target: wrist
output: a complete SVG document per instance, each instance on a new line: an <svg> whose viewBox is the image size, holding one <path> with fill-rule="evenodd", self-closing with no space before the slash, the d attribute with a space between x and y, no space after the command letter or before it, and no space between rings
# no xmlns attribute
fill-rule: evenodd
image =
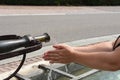
<svg viewBox="0 0 120 80"><path fill-rule="evenodd" d="M80 47L74 47L72 48L76 51L80 51Z"/></svg>
<svg viewBox="0 0 120 80"><path fill-rule="evenodd" d="M73 56L72 55L73 58L73 62L76 63L78 62L79 54L78 49L77 51L74 47Z"/></svg>

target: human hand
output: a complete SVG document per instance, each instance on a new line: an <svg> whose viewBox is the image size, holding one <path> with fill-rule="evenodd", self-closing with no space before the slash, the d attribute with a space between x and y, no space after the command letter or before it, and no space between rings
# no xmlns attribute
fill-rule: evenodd
<svg viewBox="0 0 120 80"><path fill-rule="evenodd" d="M52 63L64 63L65 64L73 62L75 58L74 55L75 57L75 53L73 52L75 52L73 47L63 44L56 44L58 45L53 45L54 49L55 50L50 50L46 52L45 52L43 57L45 60L49 60L51 64Z"/></svg>

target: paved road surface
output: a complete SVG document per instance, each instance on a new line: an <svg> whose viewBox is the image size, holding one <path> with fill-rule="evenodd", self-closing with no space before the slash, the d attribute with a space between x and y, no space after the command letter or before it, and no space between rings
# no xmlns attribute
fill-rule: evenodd
<svg viewBox="0 0 120 80"><path fill-rule="evenodd" d="M36 35L43 34L45 32L49 33L51 37L51 44L54 43L64 42L77 40L89 38L94 37L102 36L106 35L119 34L120 30L120 13L107 13L108 14L104 13L100 14L82 14L60 15L46 15L28 16L0 16L0 33L1 35L8 34L17 34L19 35L30 34L34 36Z"/></svg>

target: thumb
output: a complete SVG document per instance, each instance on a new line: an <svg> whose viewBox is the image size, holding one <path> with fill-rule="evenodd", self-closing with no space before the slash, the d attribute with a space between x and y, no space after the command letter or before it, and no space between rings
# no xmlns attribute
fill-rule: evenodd
<svg viewBox="0 0 120 80"><path fill-rule="evenodd" d="M55 48L58 49L65 49L69 46L65 44L57 44L52 46Z"/></svg>

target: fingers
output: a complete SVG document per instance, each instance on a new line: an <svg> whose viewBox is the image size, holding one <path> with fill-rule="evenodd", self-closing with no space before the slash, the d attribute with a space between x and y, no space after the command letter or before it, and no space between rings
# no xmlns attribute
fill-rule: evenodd
<svg viewBox="0 0 120 80"><path fill-rule="evenodd" d="M52 46L55 48L58 49L67 49L69 46L65 44L57 44Z"/></svg>
<svg viewBox="0 0 120 80"><path fill-rule="evenodd" d="M51 63L65 63L63 64L69 63L69 59L65 58L68 56L62 56L61 53L48 53L50 54L45 54L44 59L50 62Z"/></svg>
<svg viewBox="0 0 120 80"><path fill-rule="evenodd" d="M59 45L54 45L52 46L56 49L63 49L63 47Z"/></svg>
<svg viewBox="0 0 120 80"><path fill-rule="evenodd" d="M44 53L43 59L44 58L46 60L50 61L50 63L65 63L69 61L65 59L68 59L66 58L67 56L66 57L67 53L67 49L70 47L68 45L62 44L57 44L52 46L56 49L54 50L50 50Z"/></svg>
<svg viewBox="0 0 120 80"><path fill-rule="evenodd" d="M60 59L54 60L50 60L50 63L61 63L66 64L71 63L67 60L62 58Z"/></svg>
<svg viewBox="0 0 120 80"><path fill-rule="evenodd" d="M50 63L63 63L62 59L63 61L64 59L63 60L64 56L63 58L62 54L60 50L52 50L50 51L49 51L45 53L44 54L43 58L46 60L50 61Z"/></svg>
<svg viewBox="0 0 120 80"><path fill-rule="evenodd" d="M50 61L50 63L60 63L60 60L62 60L62 58L59 54L55 53L56 54L48 54L44 56L44 59Z"/></svg>
<svg viewBox="0 0 120 80"><path fill-rule="evenodd" d="M45 60L47 58L53 58L60 57L60 55L56 53L48 53L44 54L44 56Z"/></svg>
<svg viewBox="0 0 120 80"><path fill-rule="evenodd" d="M45 51L44 56L55 56L53 57L60 55L61 51L59 50L51 50L46 52Z"/></svg>
<svg viewBox="0 0 120 80"><path fill-rule="evenodd" d="M51 64L56 63L61 63L66 64L64 61L60 60L58 61L50 60L50 62Z"/></svg>
<svg viewBox="0 0 120 80"><path fill-rule="evenodd" d="M61 55L60 51L56 50L52 50L50 51L49 51L43 54L45 55L42 57L46 60L58 60L56 59L60 58L60 53Z"/></svg>

